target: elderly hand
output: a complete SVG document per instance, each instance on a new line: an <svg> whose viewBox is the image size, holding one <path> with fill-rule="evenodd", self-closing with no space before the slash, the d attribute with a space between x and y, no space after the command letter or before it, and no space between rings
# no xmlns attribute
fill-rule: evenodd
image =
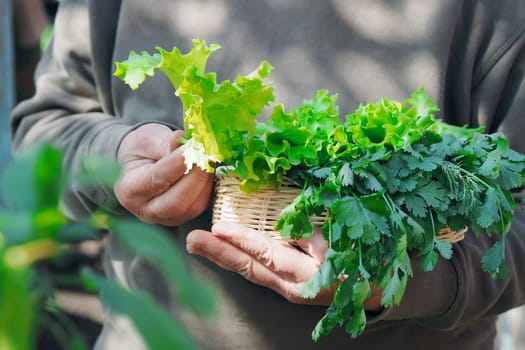
<svg viewBox="0 0 525 350"><path fill-rule="evenodd" d="M333 290L323 290L313 299L304 299L299 292L300 287L310 279L322 264L327 247L327 243L318 231L309 239L302 239L297 242L303 251L296 248L285 241L269 238L265 234L248 228L239 224L227 222L219 222L212 227L212 232L201 230L192 231L187 237L187 244L186 248L189 253L203 256L225 269L239 273L252 282L272 289L291 302L299 304L329 305L333 297ZM372 296L364 305L370 310L380 310L381 292L374 291Z"/></svg>
<svg viewBox="0 0 525 350"><path fill-rule="evenodd" d="M118 157L122 167L122 174L114 189L117 198L123 206L140 219L146 222L160 224L168 226L180 224L201 214L208 207L213 185L213 175L196 168L185 174L186 168L178 139L185 135L181 130L173 131L164 125L151 123L144 125L129 133L123 140L119 148Z"/></svg>

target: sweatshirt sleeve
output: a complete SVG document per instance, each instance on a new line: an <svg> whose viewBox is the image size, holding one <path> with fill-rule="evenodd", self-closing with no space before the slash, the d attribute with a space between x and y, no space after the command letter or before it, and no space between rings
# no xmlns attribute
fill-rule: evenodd
<svg viewBox="0 0 525 350"><path fill-rule="evenodd" d="M488 237L484 233L478 238L473 233L467 234L464 240L454 245L454 253L451 260L441 260L435 270L429 273L421 271L417 258L413 260L414 270L414 277L409 280L404 298L399 306L390 308L370 319L369 323L375 323L381 320L410 320L432 328L447 329L485 317L495 316L510 309L525 304L525 220L521 204L523 190L513 194L516 203L515 216L510 231L505 239L506 261L508 268L508 277L501 279L493 279L489 273L483 271L480 261L493 244L499 239L499 234ZM487 126L488 132L502 132L510 142L512 149L525 153L525 139L523 135L525 124L524 114L525 108L525 27L521 23L517 30L504 41L480 66L474 75L473 86L469 97L471 114L469 118L477 123Z"/></svg>
<svg viewBox="0 0 525 350"><path fill-rule="evenodd" d="M508 277L503 279L493 279L490 274L483 271L480 265L480 260L498 237L489 238L484 234L480 240L471 234L469 238L457 245L452 262L457 274L457 292L449 310L443 316L441 322L437 323L444 327L449 327L472 319L496 315L518 306L525 304L525 219L521 202L524 193L523 189L514 193L514 197L516 204L514 220L509 233L505 238L506 258L508 269ZM525 124L524 114L525 108L525 28L522 20L518 27L480 67L478 73L479 80L475 82L471 99L472 109L481 120L481 124L487 125L490 132L502 132L510 142L511 148L525 154L525 139L523 135Z"/></svg>
<svg viewBox="0 0 525 350"><path fill-rule="evenodd" d="M96 174L83 167L83 161L88 155L115 160L119 144L124 135L134 126L122 118L115 117L111 111L102 107L101 100L109 98L109 92L95 82L93 69L87 4L83 1L62 1L55 21L53 38L36 71L36 92L34 96L15 107L10 118L13 150L15 153L32 144L44 142L53 144L64 151L64 166L67 173L73 174L83 171L96 180ZM101 206L117 207L111 189L105 188L102 184L80 189L77 183L73 182L72 187L65 199L65 209L74 217L80 217Z"/></svg>

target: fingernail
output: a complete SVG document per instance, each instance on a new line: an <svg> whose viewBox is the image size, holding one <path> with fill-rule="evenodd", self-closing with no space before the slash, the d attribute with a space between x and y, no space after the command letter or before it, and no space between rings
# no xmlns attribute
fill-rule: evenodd
<svg viewBox="0 0 525 350"><path fill-rule="evenodd" d="M191 254L193 254L195 252L195 248L193 244L191 243L187 243L186 246L186 251Z"/></svg>
<svg viewBox="0 0 525 350"><path fill-rule="evenodd" d="M220 221L212 225L211 229L211 233L215 235L218 235L221 227L221 223Z"/></svg>

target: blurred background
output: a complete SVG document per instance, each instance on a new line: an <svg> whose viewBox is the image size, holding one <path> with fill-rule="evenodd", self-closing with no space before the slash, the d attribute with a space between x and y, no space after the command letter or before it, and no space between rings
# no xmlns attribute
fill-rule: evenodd
<svg viewBox="0 0 525 350"><path fill-rule="evenodd" d="M0 165L0 172L4 169L10 158L10 140L8 122L10 112L14 105L32 96L35 90L33 78L34 72L42 53L45 49L52 34L54 17L58 6L58 0L0 0ZM102 307L97 295L86 291L79 287L76 277L81 266L88 265L99 271L103 271L101 260L103 249L103 241L87 241L67 246L67 253L56 260L39 263L38 271L47 274L56 287L55 297L58 304L82 333L88 345L92 346L101 328L103 317ZM53 350L62 349L47 329L38 331L38 350ZM51 320L55 315L50 313Z"/></svg>
<svg viewBox="0 0 525 350"><path fill-rule="evenodd" d="M0 152L0 173L10 158L10 141L8 125L8 119L10 111L16 103L31 97L34 92L33 74L38 61L52 34L53 22L58 5L58 0L0 0ZM102 272L101 259L103 251L103 242L89 241L70 246L69 254L59 260L43 264L41 270L53 277L57 287L56 298L59 305L74 321L80 328L89 344L93 344L100 329L103 318L102 308L96 295L84 291L71 284L70 277L75 275L81 265L88 264ZM509 311L501 316L498 325L497 350L512 350L525 349L525 306ZM58 348L50 336L43 332L39 337L39 349L45 350Z"/></svg>

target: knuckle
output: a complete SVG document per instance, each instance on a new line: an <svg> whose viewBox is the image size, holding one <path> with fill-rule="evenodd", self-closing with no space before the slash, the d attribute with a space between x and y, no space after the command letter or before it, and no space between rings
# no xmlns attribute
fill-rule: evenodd
<svg viewBox="0 0 525 350"><path fill-rule="evenodd" d="M208 207L209 203L209 196L198 195L200 196L193 198L187 197L183 199L179 199L179 200L175 207L175 214L182 218L189 220L189 219L193 219L197 217L203 213Z"/></svg>
<svg viewBox="0 0 525 350"><path fill-rule="evenodd" d="M203 212L204 212L207 206L200 204L202 203L196 202L194 203L188 207L184 214L184 216L188 218L188 219L192 219L198 216Z"/></svg>
<svg viewBox="0 0 525 350"><path fill-rule="evenodd" d="M257 252L256 257L258 261L259 261L269 269L275 271L276 267L273 250L269 243L265 243L263 247Z"/></svg>
<svg viewBox="0 0 525 350"><path fill-rule="evenodd" d="M186 201L182 201L175 204L169 216L174 219L184 221L190 220L195 218L202 213L198 208L192 205Z"/></svg>
<svg viewBox="0 0 525 350"><path fill-rule="evenodd" d="M140 213L140 209L136 204L132 197L123 194L121 195L117 195L117 198L120 204L130 212L134 214Z"/></svg>
<svg viewBox="0 0 525 350"><path fill-rule="evenodd" d="M252 281L254 276L254 266L252 261L250 260L246 260L244 261L239 261L237 264L236 270L240 275L249 280Z"/></svg>
<svg viewBox="0 0 525 350"><path fill-rule="evenodd" d="M149 189L154 192L160 192L164 191L169 188L172 184L170 179L164 176L160 176L155 172L151 172L148 185Z"/></svg>
<svg viewBox="0 0 525 350"><path fill-rule="evenodd" d="M158 216L149 210L148 210L147 206L146 206L139 209L138 210L136 214L141 220L147 223L159 223L158 220Z"/></svg>

